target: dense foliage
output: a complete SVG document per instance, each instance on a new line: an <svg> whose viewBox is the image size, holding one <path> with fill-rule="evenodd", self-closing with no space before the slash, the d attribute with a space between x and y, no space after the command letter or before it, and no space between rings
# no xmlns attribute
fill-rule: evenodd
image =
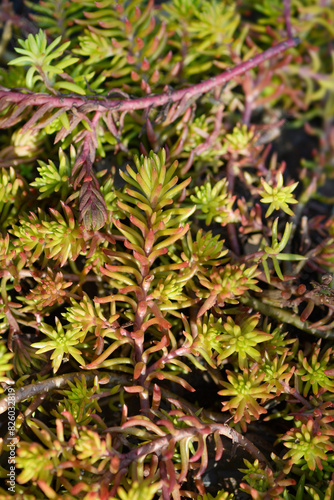
<svg viewBox="0 0 334 500"><path fill-rule="evenodd" d="M155 6L153 0L68 0L25 2L31 17L16 14L10 1L4 0L1 7L0 76L0 347L1 479L0 498L23 500L129 500L178 499L330 500L334 498L334 368L333 357L334 295L331 278L334 267L333 162L334 144L333 24L334 3L309 0L171 0ZM8 408L12 392L16 403L15 427L8 427ZM15 442L16 486L10 484L10 459Z"/></svg>

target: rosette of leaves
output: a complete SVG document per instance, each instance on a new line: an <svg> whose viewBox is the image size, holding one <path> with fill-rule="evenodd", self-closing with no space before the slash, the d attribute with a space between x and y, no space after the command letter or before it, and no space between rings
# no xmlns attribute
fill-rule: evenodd
<svg viewBox="0 0 334 500"><path fill-rule="evenodd" d="M332 433L324 428L320 430L315 420L309 418L306 424L299 421L295 421L295 427L291 429L284 435L280 439L289 450L282 459L289 459L285 468L285 472L289 471L293 465L297 465L303 470L309 469L313 471L317 468L322 470L324 465L333 451L334 447L330 437Z"/></svg>
<svg viewBox="0 0 334 500"><path fill-rule="evenodd" d="M19 39L20 48L15 49L21 56L9 62L9 64L19 66L31 66L26 74L26 84L29 89L38 88L40 81L44 85L46 89L53 93L58 89L64 89L81 94L85 93L83 89L72 80L72 82L61 80L56 81L56 75L63 75L65 69L79 61L80 59L67 55L57 62L55 60L62 56L71 43L70 41L66 42L58 47L62 37L57 38L49 45L47 45L47 38L44 31L40 30L36 36L30 34L26 40ZM64 119L66 124L65 114Z"/></svg>
<svg viewBox="0 0 334 500"><path fill-rule="evenodd" d="M251 150L255 143L258 138L255 134L253 129L248 129L246 124L242 125L238 124L238 126L234 127L231 133L225 135L225 143L227 151L233 155L249 156Z"/></svg>
<svg viewBox="0 0 334 500"><path fill-rule="evenodd" d="M59 460L57 450L51 447L46 450L42 445L35 442L30 443L27 442L21 443L17 454L16 461L18 468L22 469L20 473L17 477L17 483L22 484L29 482L30 480L42 482L41 484L49 486L51 484L53 477L52 470L59 465Z"/></svg>
<svg viewBox="0 0 334 500"><path fill-rule="evenodd" d="M290 357L288 349L284 349L286 350L280 355L275 355L271 354L266 350L264 350L263 357L262 361L259 367L259 371L265 374L264 381L269 383L270 389L277 397L283 392L285 392L290 380L296 370L294 366L291 367L288 361Z"/></svg>
<svg viewBox="0 0 334 500"><path fill-rule="evenodd" d="M75 328L80 328L84 334L90 332L94 332L96 336L100 335L102 330L112 329L112 326L119 316L117 315L112 315L107 318L105 317L100 304L89 299L89 297L85 294L82 301L78 302L72 298L71 301L71 307L68 307L66 313L62 314L70 324Z"/></svg>
<svg viewBox="0 0 334 500"><path fill-rule="evenodd" d="M64 217L57 210L50 208L52 218L48 217L41 209L38 209L38 216L34 213L21 217L17 226L13 226L12 232L16 238L14 241L15 246L27 252L30 262L35 262L43 253L46 259L54 259L63 267L68 260L76 260L80 253L85 251L86 247L84 229L75 219L72 210L61 201L61 203L64 213Z"/></svg>
<svg viewBox="0 0 334 500"><path fill-rule="evenodd" d="M88 28L84 30L84 34L78 37L79 48L74 49L74 53L79 54L87 67L93 66L106 81L107 88L122 87L124 91L133 93L148 94L158 86L169 83L177 70L172 62L172 52L167 44L168 36L166 24L155 16L154 2L132 1L123 5L113 1L96 4L95 2L87 1L84 14L86 19L79 19L77 23Z"/></svg>
<svg viewBox="0 0 334 500"><path fill-rule="evenodd" d="M238 364L241 369L247 368L249 360L261 361L260 346L258 347L259 344L272 339L271 335L255 328L259 321L259 315L254 315L250 317L244 318L239 316L234 319L230 316L228 317L226 322L222 326L222 333L217 339L220 343L222 352L219 355L217 360L218 364L230 356L234 354L238 356Z"/></svg>
<svg viewBox="0 0 334 500"><path fill-rule="evenodd" d="M282 493L287 493L287 487L296 484L296 480L286 478L285 474L281 471L275 472L269 467L263 468L257 459L253 464L246 459L243 460L247 468L239 470L245 474L242 480L247 482L239 484L241 489L251 495L252 499L257 500L261 500L267 498L283 499Z"/></svg>
<svg viewBox="0 0 334 500"><path fill-rule="evenodd" d="M239 219L232 209L235 201L235 197L228 194L228 184L226 178L219 181L212 187L210 182L206 182L203 186L195 187L195 194L190 196L190 198L202 212L198 217L205 220L206 225L210 225L213 220L224 225L235 222Z"/></svg>
<svg viewBox="0 0 334 500"><path fill-rule="evenodd" d="M284 181L283 176L280 171L277 177L276 184L277 185L271 186L263 179L261 179L263 190L259 190L259 195L262 196L261 203L266 204L270 204L265 216L268 217L272 214L274 210L282 210L289 215L293 216L294 214L292 210L290 209L289 204L295 204L299 202L293 197L292 192L297 188L298 182L292 184L287 186L283 186Z"/></svg>
<svg viewBox="0 0 334 500"><path fill-rule="evenodd" d="M189 262L190 267L195 268L196 266L196 271L206 276L212 269L224 264L229 260L228 253L228 249L224 248L224 240L221 240L220 235L213 236L211 231L205 233L201 228L196 234L196 238L194 241L190 231L182 241L183 251L185 251L181 255L182 259Z"/></svg>
<svg viewBox="0 0 334 500"><path fill-rule="evenodd" d="M51 0L46 0L37 4L28 0L26 0L26 4L31 11L30 16L49 36L54 37L61 36L63 40L67 41L77 33L81 31L81 27L76 24L74 20L81 17L84 9L88 7L85 2L78 3L72 2L68 3L67 0L60 0L57 6L57 11L54 10L54 5Z"/></svg>
<svg viewBox="0 0 334 500"><path fill-rule="evenodd" d="M315 396L321 392L334 392L334 380L332 379L334 371L333 366L330 362L332 358L332 354L333 348L328 348L325 352L321 347L321 338L313 348L312 352L308 357L304 356L303 351L299 351L298 356L297 374L300 378L303 387L301 391L305 397L306 397L311 389Z"/></svg>
<svg viewBox="0 0 334 500"><path fill-rule="evenodd" d="M59 391L60 395L64 396L62 400L57 404L57 409L50 411L52 415L58 418L62 418L62 412L65 411L69 412L73 417L75 421L78 425L86 425L91 422L93 415L102 411L98 404L98 396L101 391L97 378L96 379L93 386L89 389L87 386L87 382L84 376L82 375L81 379L75 379L74 383L69 382L69 390ZM117 392L120 386L116 386L112 392Z"/></svg>
<svg viewBox="0 0 334 500"><path fill-rule="evenodd" d="M80 329L69 329L65 331L57 316L55 319L56 325L56 329L47 324L42 324L40 328L41 332L45 334L46 339L32 344L33 347L39 350L35 354L41 354L49 351L53 351L51 355L53 371L55 374L60 367L64 359L71 355L80 365L84 365L85 361L81 355L81 351L76 347L79 338L82 342L85 336Z"/></svg>
<svg viewBox="0 0 334 500"><path fill-rule="evenodd" d="M175 1L162 7L167 14L165 18L169 29L175 34L170 44L177 49L181 75L185 78L192 76L198 76L208 71L215 71L216 67L228 65L231 43L234 51L237 47L238 33L240 18L233 3L223 3L216 1L211 2L203 0L196 1Z"/></svg>
<svg viewBox="0 0 334 500"><path fill-rule="evenodd" d="M201 318L198 318L196 324L197 334L195 338L193 347L195 352L200 354L211 367L216 368L216 362L217 354L222 355L224 352L220 337L223 328L221 319L217 320L206 312ZM189 324L185 326L189 333L191 333Z"/></svg>
<svg viewBox="0 0 334 500"><path fill-rule="evenodd" d="M39 175L30 185L37 188L40 192L39 199L49 198L51 195L55 196L55 193L59 193L59 197L61 200L65 200L71 190L70 185L70 180L71 172L75 162L76 154L75 148L71 145L70 152L70 160L61 148L59 150L59 166L57 167L54 162L50 160L48 164L39 160L39 167L37 167Z"/></svg>
<svg viewBox="0 0 334 500"><path fill-rule="evenodd" d="M257 269L257 265L247 268L244 263L239 266L235 265L227 264L223 267L219 267L208 276L203 276L199 275L199 279L202 286L209 289L210 293L205 295L206 299L199 311L198 316L201 316L206 311L215 305L223 307L225 303L235 304L239 303L238 297L242 296L247 290L252 290L260 292L262 290L256 285L257 281L255 278L261 273ZM204 293L201 291L197 293L201 296Z"/></svg>
<svg viewBox="0 0 334 500"><path fill-rule="evenodd" d="M60 305L64 303L66 299L70 296L70 292L67 289L74 283L65 281L61 272L57 272L55 276L50 269L47 269L48 274L42 278L37 277L39 276L34 277L35 281L38 283L36 287L32 289L26 296L19 298L27 305L20 311L23 312L31 311L38 312L42 312L45 308L53 306L55 304Z"/></svg>
<svg viewBox="0 0 334 500"><path fill-rule="evenodd" d="M242 373L234 373L228 370L226 370L228 382L222 381L221 385L225 388L217 393L221 396L228 396L229 400L223 402L223 406L222 411L230 411L234 417L234 422L240 422L246 429L245 422L250 423L252 418L259 419L260 415L268 412L261 404L275 397L270 392L268 383L264 381L265 373L258 373L259 367L256 365L249 369L245 369ZM256 400L260 399L260 403Z"/></svg>

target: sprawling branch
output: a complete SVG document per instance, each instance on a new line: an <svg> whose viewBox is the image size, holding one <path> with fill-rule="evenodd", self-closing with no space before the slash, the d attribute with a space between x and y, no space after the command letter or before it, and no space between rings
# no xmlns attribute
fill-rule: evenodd
<svg viewBox="0 0 334 500"><path fill-rule="evenodd" d="M94 111L103 113L107 110L120 111L131 111L155 107L162 106L168 103L183 102L185 103L192 98L196 98L203 94L208 92L217 87L225 84L236 77L241 75L291 48L296 46L299 42L299 38L291 38L280 43L244 62L214 77L208 79L201 83L171 92L140 98L119 100L109 99L104 96L95 97L87 96L56 96L39 93L26 93L19 91L14 91L2 87L0 90L0 103L24 104L26 106L42 106L46 105L47 109L54 108L62 109L63 111L80 108L80 111L86 113ZM7 127L5 119L1 125L2 128Z"/></svg>
<svg viewBox="0 0 334 500"><path fill-rule="evenodd" d="M124 468L133 462L150 454L159 452L167 447L169 442L173 439L176 443L187 437L192 437L198 434L212 434L216 432L230 439L247 451L255 459L259 460L260 463L266 464L267 460L257 447L241 434L239 432L225 424L205 423L199 428L199 426L182 429L174 429L175 435L167 434L141 446L133 449L122 456L122 466ZM115 431L116 429L120 430L123 428L114 428L111 430Z"/></svg>

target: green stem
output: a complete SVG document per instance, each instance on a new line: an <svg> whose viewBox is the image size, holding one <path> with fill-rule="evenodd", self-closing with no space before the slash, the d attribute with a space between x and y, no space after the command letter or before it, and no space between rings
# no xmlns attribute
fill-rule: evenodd
<svg viewBox="0 0 334 500"><path fill-rule="evenodd" d="M239 298L240 302L246 305L251 307L262 314L274 318L279 321L283 323L290 324L298 329L310 334L314 335L320 338L334 338L334 334L331 330L329 331L322 331L317 329L310 326L310 322L306 321L302 322L296 314L280 308L271 305L253 297L248 295L244 295Z"/></svg>

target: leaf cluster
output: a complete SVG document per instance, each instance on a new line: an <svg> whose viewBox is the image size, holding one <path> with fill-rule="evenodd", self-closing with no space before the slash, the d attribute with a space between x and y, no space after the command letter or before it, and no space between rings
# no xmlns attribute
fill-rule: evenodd
<svg viewBox="0 0 334 500"><path fill-rule="evenodd" d="M3 33L0 45L0 272L0 406L2 435L0 478L8 480L11 441L15 440L17 479L15 498L43 499L196 500L231 500L243 494L255 500L330 500L334 494L333 361L334 296L331 273L334 268L334 228L331 196L333 145L332 25L334 9L306 0L252 2L171 0L158 6L152 1L59 0L56 11L50 0L29 3L35 30L27 34L27 20L15 15L8 0L0 17ZM13 427L4 425L13 390L17 407ZM312 145L292 157L288 153L299 136ZM239 469L229 481L220 482L230 469ZM7 43L7 30L19 41ZM1 499L13 496L0 488Z"/></svg>

